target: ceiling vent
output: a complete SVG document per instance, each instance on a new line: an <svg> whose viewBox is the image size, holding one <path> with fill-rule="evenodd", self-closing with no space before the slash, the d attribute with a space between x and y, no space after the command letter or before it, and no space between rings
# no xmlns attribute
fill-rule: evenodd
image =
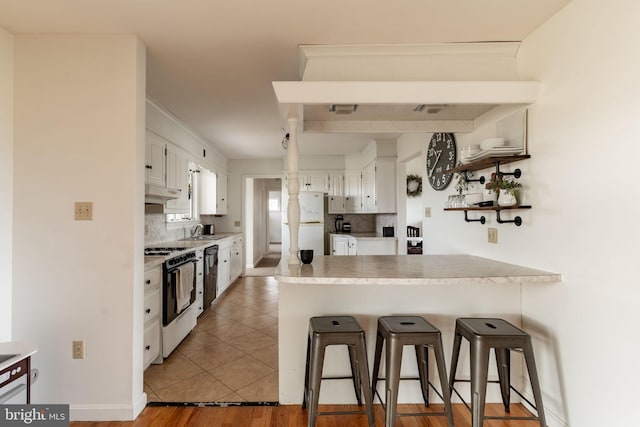
<svg viewBox="0 0 640 427"><path fill-rule="evenodd" d="M330 112L334 112L336 114L346 115L351 114L356 111L358 105L354 104L330 104L329 110Z"/></svg>
<svg viewBox="0 0 640 427"><path fill-rule="evenodd" d="M413 110L415 112L425 112L428 114L436 114L442 111L446 106L445 104L429 105L425 104L421 104L416 106Z"/></svg>

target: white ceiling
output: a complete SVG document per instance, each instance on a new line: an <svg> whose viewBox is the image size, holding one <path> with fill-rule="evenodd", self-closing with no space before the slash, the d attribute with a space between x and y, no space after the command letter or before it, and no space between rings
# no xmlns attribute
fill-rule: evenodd
<svg viewBox="0 0 640 427"><path fill-rule="evenodd" d="M571 0L333 0L314 1L302 0L229 0L0 0L0 27L12 33L136 33L147 47L147 92L150 97L172 112L198 134L232 159L280 157L284 154L280 145L284 131L271 81L300 81L298 45L389 44L502 41L520 41ZM326 134L300 134L300 154L342 154L362 148L372 135Z"/></svg>

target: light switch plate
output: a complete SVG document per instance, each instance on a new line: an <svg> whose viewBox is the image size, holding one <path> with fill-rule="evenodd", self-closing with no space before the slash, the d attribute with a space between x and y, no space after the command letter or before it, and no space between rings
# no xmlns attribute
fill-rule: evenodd
<svg viewBox="0 0 640 427"><path fill-rule="evenodd" d="M431 208L429 207L425 207L424 216L427 217L431 217Z"/></svg>
<svg viewBox="0 0 640 427"><path fill-rule="evenodd" d="M236 220L235 222L234 220L234 227L240 227L241 225L241 221Z"/></svg>
<svg viewBox="0 0 640 427"><path fill-rule="evenodd" d="M497 244L498 240L498 230L495 228L488 228L488 242Z"/></svg>
<svg viewBox="0 0 640 427"><path fill-rule="evenodd" d="M92 220L92 202L75 202L75 220Z"/></svg>

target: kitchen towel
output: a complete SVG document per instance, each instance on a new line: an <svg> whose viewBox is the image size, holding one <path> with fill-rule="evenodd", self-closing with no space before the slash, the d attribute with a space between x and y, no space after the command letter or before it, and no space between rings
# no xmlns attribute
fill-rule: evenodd
<svg viewBox="0 0 640 427"><path fill-rule="evenodd" d="M176 306L178 313L190 305L190 299L194 284L194 263L190 262L178 268L176 288Z"/></svg>

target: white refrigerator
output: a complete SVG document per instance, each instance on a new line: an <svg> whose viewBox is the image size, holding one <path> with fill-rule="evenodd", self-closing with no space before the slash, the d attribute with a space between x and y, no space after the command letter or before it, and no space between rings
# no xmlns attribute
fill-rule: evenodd
<svg viewBox="0 0 640 427"><path fill-rule="evenodd" d="M314 250L314 258L318 256L324 255L324 194L320 192L302 192L299 194L300 210L300 225L298 235L298 243L299 249L310 249ZM288 194L283 191L283 203L282 208L283 212L282 243L282 252L284 256L289 255L290 241L289 225L287 220Z"/></svg>

